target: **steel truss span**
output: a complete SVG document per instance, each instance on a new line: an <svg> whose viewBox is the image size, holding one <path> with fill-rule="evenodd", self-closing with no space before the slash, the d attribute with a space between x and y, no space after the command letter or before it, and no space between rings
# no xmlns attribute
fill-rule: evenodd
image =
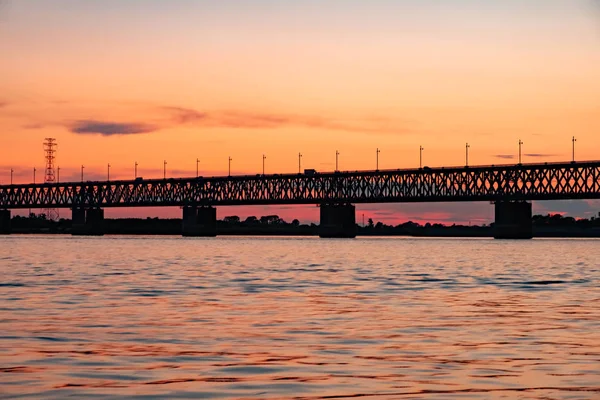
<svg viewBox="0 0 600 400"><path fill-rule="evenodd" d="M147 206L226 205L310 204L333 203L435 202L478 201L554 200L563 199L600 199L600 161L589 162L441 168L428 168L408 170L391 170L277 175L262 175L200 178L141 180L98 182L56 183L0 186L0 209L99 207L142 207Z"/></svg>

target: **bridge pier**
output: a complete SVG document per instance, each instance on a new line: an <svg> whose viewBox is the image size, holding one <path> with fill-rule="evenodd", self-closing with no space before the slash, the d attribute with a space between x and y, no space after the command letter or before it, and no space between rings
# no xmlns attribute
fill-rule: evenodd
<svg viewBox="0 0 600 400"><path fill-rule="evenodd" d="M92 208L88 209L82 208L72 208L72 221L71 234L77 236L100 236L104 235L104 210L99 208Z"/></svg>
<svg viewBox="0 0 600 400"><path fill-rule="evenodd" d="M11 232L11 214L10 210L0 210L0 234L10 234Z"/></svg>
<svg viewBox="0 0 600 400"><path fill-rule="evenodd" d="M356 238L357 230L355 218L355 206L351 204L321 204L320 209L320 217L319 236L322 238Z"/></svg>
<svg viewBox="0 0 600 400"><path fill-rule="evenodd" d="M519 202L499 201L495 203L495 212L494 239L530 239L533 237L532 226L532 204L527 202Z"/></svg>
<svg viewBox="0 0 600 400"><path fill-rule="evenodd" d="M217 235L216 228L216 223L217 219L216 214L216 208L208 206L208 207L185 206L183 209L182 230L182 236L187 237L214 237Z"/></svg>

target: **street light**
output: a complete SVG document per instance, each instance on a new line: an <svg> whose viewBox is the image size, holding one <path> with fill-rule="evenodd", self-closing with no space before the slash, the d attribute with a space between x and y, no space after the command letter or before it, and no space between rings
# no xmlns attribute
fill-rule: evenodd
<svg viewBox="0 0 600 400"><path fill-rule="evenodd" d="M422 168L422 154L424 149L421 145L420 147L420 168Z"/></svg>
<svg viewBox="0 0 600 400"><path fill-rule="evenodd" d="M523 163L522 162L522 145L525 143L523 142L519 139L519 155L518 160L519 158L519 164Z"/></svg>
<svg viewBox="0 0 600 400"><path fill-rule="evenodd" d="M466 166L470 165L469 164L469 150L470 146L469 143L466 143Z"/></svg>
<svg viewBox="0 0 600 400"><path fill-rule="evenodd" d="M134 165L134 178L137 179L137 172L138 162L136 161Z"/></svg>
<svg viewBox="0 0 600 400"><path fill-rule="evenodd" d="M300 175L301 171L301 161L302 155L299 151L298 156L298 172Z"/></svg>
<svg viewBox="0 0 600 400"><path fill-rule="evenodd" d="M232 159L230 156L228 159L229 164L228 165L228 176L231 176L231 163Z"/></svg>
<svg viewBox="0 0 600 400"><path fill-rule="evenodd" d="M572 161L575 162L575 142L578 140L574 137L576 136L573 136L572 141L573 145L572 146Z"/></svg>
<svg viewBox="0 0 600 400"><path fill-rule="evenodd" d="M197 157L196 164L196 177L199 177L199 163L200 161Z"/></svg>
<svg viewBox="0 0 600 400"><path fill-rule="evenodd" d="M264 177L265 174L265 165L266 155L263 154L262 159L262 170L263 168L262 173Z"/></svg>
<svg viewBox="0 0 600 400"><path fill-rule="evenodd" d="M166 168L167 162L168 161L164 160L163 165L163 179L166 179Z"/></svg>
<svg viewBox="0 0 600 400"><path fill-rule="evenodd" d="M84 167L85 169L84 165L81 165L81 182L85 181L84 180Z"/></svg>
<svg viewBox="0 0 600 400"><path fill-rule="evenodd" d="M60 169L61 169L59 165L57 168L57 183L60 183Z"/></svg>
<svg viewBox="0 0 600 400"><path fill-rule="evenodd" d="M379 168L379 156L380 150L378 147L376 150L376 169L378 172Z"/></svg>
<svg viewBox="0 0 600 400"><path fill-rule="evenodd" d="M107 165L107 180L109 183L110 179L110 168L111 166L109 162Z"/></svg>
<svg viewBox="0 0 600 400"><path fill-rule="evenodd" d="M338 171L338 163L339 155L340 155L339 151L336 150L336 166L335 171Z"/></svg>
<svg viewBox="0 0 600 400"><path fill-rule="evenodd" d="M10 173L10 180L12 186L13 184L13 176L14 170L15 169L11 168Z"/></svg>

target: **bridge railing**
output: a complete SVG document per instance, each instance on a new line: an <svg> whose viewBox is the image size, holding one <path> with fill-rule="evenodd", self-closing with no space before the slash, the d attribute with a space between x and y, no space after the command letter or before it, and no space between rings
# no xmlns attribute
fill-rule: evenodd
<svg viewBox="0 0 600 400"><path fill-rule="evenodd" d="M600 198L600 161L573 163L514 164L494 166L449 167L414 169L297 174L246 175L204 178L181 178L58 183L54 184L16 185L0 186L0 208L69 207L79 206L88 207L177 206L193 204L228 205L259 204L312 204L326 202L353 202L357 203L394 202L537 200L588 198Z"/></svg>
<svg viewBox="0 0 600 400"><path fill-rule="evenodd" d="M310 174L300 173L265 174L250 174L189 177L153 178L147 179L116 179L108 181L101 180L70 181L55 183L23 183L8 185L0 185L0 189L7 187L26 187L36 188L64 186L84 186L106 184L120 185L122 184L142 182L144 183L167 182L190 182L208 180L257 180L298 177L323 176L387 174L393 173L397 174L402 173L416 173L427 174L432 172L447 171L462 171L467 172L475 170L523 170L537 168L546 168L569 167L573 168L592 167L599 165L600 161L578 161L574 162L555 162L533 163L509 164L497 164L462 166L440 166L416 168L383 169L373 170L350 170L328 171L316 171Z"/></svg>

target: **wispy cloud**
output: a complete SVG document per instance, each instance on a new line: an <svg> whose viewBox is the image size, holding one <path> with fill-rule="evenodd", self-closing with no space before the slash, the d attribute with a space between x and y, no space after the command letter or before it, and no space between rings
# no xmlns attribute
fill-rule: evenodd
<svg viewBox="0 0 600 400"><path fill-rule="evenodd" d="M172 106L162 106L164 107L159 107L159 111L162 111L171 114L171 119L174 124L184 124L204 122L207 117L207 113L202 113L196 110L188 108Z"/></svg>
<svg viewBox="0 0 600 400"><path fill-rule="evenodd" d="M169 122L173 125L192 125L211 128L249 129L272 129L290 126L295 126L308 128L369 133L406 133L410 132L403 122L382 117L370 117L338 118L313 115L305 115L232 110L210 111L204 112L189 108L169 106L163 106L158 109L170 115Z"/></svg>
<svg viewBox="0 0 600 400"><path fill-rule="evenodd" d="M538 158L542 158L558 156L556 154L552 154L534 153L527 153L529 154L524 154L525 156L529 157Z"/></svg>
<svg viewBox="0 0 600 400"><path fill-rule="evenodd" d="M535 153L528 153L524 154L525 157L538 158L548 158L557 156L557 154L553 154ZM511 160L516 158L516 156L515 155L505 154L497 154L499 155L495 155L492 157L503 159L507 159Z"/></svg>
<svg viewBox="0 0 600 400"><path fill-rule="evenodd" d="M99 134L104 136L123 135L138 134L149 133L160 129L159 127L152 125L141 123L124 123L108 121L92 120L79 120L71 123L69 126L70 132L78 134Z"/></svg>
<svg viewBox="0 0 600 400"><path fill-rule="evenodd" d="M191 127L199 130L206 129L272 130L286 128L303 128L334 132L353 132L367 134L385 135L389 134L396 135L409 134L415 132L412 128L413 122L399 118L382 115L355 115L296 113L288 113L275 111L247 110L239 109L199 110L192 108L168 105L128 104L111 104L111 114L102 111L107 106L63 104L63 102L50 102L50 108L39 111L19 111L14 115L24 120L22 127L26 129L38 129L48 126L62 126L74 134L88 135L117 136L139 134L145 134L178 127ZM63 115L59 120L55 115ZM0 108L5 103L0 101Z"/></svg>
<svg viewBox="0 0 600 400"><path fill-rule="evenodd" d="M503 159L513 159L516 157L513 155L512 155L501 154L497 155L492 156L498 158Z"/></svg>

